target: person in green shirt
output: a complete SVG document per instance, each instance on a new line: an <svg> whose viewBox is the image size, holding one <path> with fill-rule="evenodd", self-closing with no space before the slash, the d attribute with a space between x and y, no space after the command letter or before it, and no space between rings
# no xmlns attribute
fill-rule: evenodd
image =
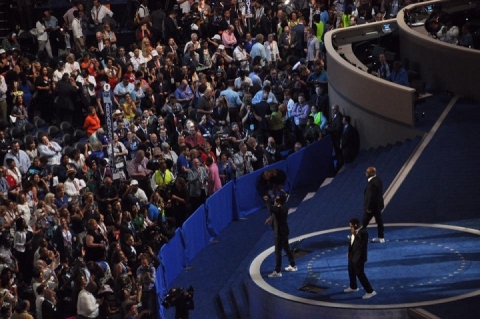
<svg viewBox="0 0 480 319"><path fill-rule="evenodd" d="M282 112L279 111L279 107L277 103L273 104L273 102L270 106L270 109L272 113L269 115L265 115L265 117L268 122L269 128L269 132L270 136L274 138L274 139L278 144L282 144L283 138L284 123L283 120L282 116Z"/></svg>

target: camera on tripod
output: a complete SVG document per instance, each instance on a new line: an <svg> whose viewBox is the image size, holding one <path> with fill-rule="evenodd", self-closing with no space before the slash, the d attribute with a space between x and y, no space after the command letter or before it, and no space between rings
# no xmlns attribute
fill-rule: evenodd
<svg viewBox="0 0 480 319"><path fill-rule="evenodd" d="M187 290L185 290L181 287L175 288L170 289L169 293L166 295L161 305L168 309L172 307L181 307L193 299L194 293L194 289L191 285Z"/></svg>

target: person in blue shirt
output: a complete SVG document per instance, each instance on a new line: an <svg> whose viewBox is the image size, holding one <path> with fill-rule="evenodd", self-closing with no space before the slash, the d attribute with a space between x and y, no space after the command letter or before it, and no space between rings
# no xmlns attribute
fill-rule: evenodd
<svg viewBox="0 0 480 319"><path fill-rule="evenodd" d="M115 87L114 90L114 94L117 99L118 103L122 106L125 101L125 96L128 92L130 95L135 88L133 84L129 82L130 79L128 75L124 75L122 82L118 83Z"/></svg>
<svg viewBox="0 0 480 319"><path fill-rule="evenodd" d="M220 96L225 96L227 102L230 119L231 122L238 122L240 121L239 110L242 104L242 102L240 98L238 93L234 90L234 80L228 80L227 84L228 86L226 90L221 91Z"/></svg>
<svg viewBox="0 0 480 319"><path fill-rule="evenodd" d="M409 87L410 85L408 78L408 74L406 70L403 67L401 62L399 61L395 61L393 65L393 69L390 74L387 78L390 81L397 84L402 85Z"/></svg>
<svg viewBox="0 0 480 319"><path fill-rule="evenodd" d="M176 99L179 104L181 104L183 109L186 110L186 109L193 101L194 95L192 90L188 84L187 80L183 79L179 87L175 90L174 94Z"/></svg>

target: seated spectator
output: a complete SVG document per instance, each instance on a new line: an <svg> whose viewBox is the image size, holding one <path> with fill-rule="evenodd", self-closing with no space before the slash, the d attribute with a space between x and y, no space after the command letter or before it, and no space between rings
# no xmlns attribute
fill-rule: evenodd
<svg viewBox="0 0 480 319"><path fill-rule="evenodd" d="M459 29L458 27L453 25L451 17L446 17L445 24L445 25L441 27L439 31L437 32L437 36L439 40L447 43L456 45L458 42L459 33Z"/></svg>
<svg viewBox="0 0 480 319"><path fill-rule="evenodd" d="M410 81L409 83L407 71L403 68L402 63L399 61L395 61L393 64L393 69L390 74L390 76L386 79L388 80L399 85L410 86Z"/></svg>
<svg viewBox="0 0 480 319"><path fill-rule="evenodd" d="M469 26L468 24L464 24L462 27L462 31L460 39L459 37L458 45L465 47L472 48L473 46L473 38L471 32L470 34Z"/></svg>

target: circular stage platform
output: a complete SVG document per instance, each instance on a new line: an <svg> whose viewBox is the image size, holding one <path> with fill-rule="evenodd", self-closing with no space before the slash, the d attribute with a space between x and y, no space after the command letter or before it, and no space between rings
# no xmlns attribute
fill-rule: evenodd
<svg viewBox="0 0 480 319"><path fill-rule="evenodd" d="M359 283L360 291L346 294L342 291L349 286L347 264L347 258L349 227L333 229L303 235L290 240L291 246L296 252L298 272L284 272L282 278L268 278L267 275L273 271L275 263L274 248L269 248L256 257L250 267L251 280L247 285L252 318L350 318L354 317L383 318L407 318L407 309L448 302L480 294L480 248L478 250L479 230L448 225L430 224L385 224L386 244L370 243L368 247L368 261L365 266L365 272L377 295L369 300L361 299L365 292ZM370 239L377 236L376 224L368 228ZM283 268L289 264L285 255L283 261Z"/></svg>

